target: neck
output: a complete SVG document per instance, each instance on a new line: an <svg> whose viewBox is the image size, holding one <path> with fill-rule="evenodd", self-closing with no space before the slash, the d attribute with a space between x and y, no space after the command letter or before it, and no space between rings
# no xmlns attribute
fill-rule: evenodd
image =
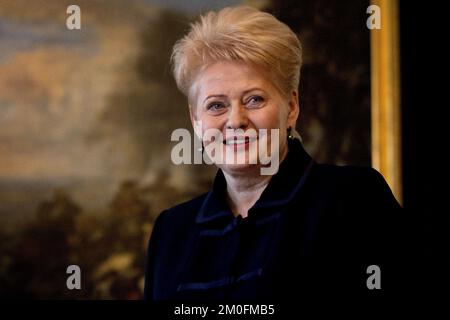
<svg viewBox="0 0 450 320"><path fill-rule="evenodd" d="M245 173L240 172L240 173L227 172L223 171L223 173L227 183L227 201L234 215L236 216L240 215L244 218L248 216L248 211L257 201L269 183L273 175L261 175L259 166L254 166L254 168L245 171ZM280 164L285 158L287 153L287 149L280 158Z"/></svg>
<svg viewBox="0 0 450 320"><path fill-rule="evenodd" d="M258 173L254 175L246 174L236 174L224 173L227 184L227 200L234 215L236 216L240 215L244 218L248 216L248 211L257 201L268 184L272 176L268 175L260 175L258 169Z"/></svg>

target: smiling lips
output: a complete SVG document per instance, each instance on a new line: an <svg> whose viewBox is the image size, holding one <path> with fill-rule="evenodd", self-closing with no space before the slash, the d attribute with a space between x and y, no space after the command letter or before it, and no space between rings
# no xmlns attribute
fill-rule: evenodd
<svg viewBox="0 0 450 320"><path fill-rule="evenodd" d="M226 145L233 145L235 146L249 144L249 143L254 141L257 140L257 136L233 136L235 137L230 137L222 141Z"/></svg>

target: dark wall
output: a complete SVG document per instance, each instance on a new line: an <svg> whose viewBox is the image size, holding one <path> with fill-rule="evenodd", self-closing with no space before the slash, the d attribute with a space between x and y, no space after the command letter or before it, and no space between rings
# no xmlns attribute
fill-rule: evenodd
<svg viewBox="0 0 450 320"><path fill-rule="evenodd" d="M450 218L447 201L448 197L446 173L448 143L446 138L448 134L443 133L449 124L445 124L448 104L445 94L448 92L445 67L448 59L444 45L445 20L442 16L444 11L437 4L414 5L409 1L400 1L401 68L403 154L403 168L404 206L408 214L408 218L415 223L416 228L417 250L424 250L425 261L421 261L426 268L431 268L429 271L430 277L436 277L435 284L448 296L450 261Z"/></svg>
<svg viewBox="0 0 450 320"><path fill-rule="evenodd" d="M371 166L370 119L370 32L366 26L368 1L354 0L350 1L322 0L308 1L286 0L273 0L267 10L289 26L300 38L303 48L303 63L300 82L300 116L296 127L302 136L307 151L319 162Z"/></svg>
<svg viewBox="0 0 450 320"><path fill-rule="evenodd" d="M445 81L441 82L445 60L442 39L440 35L444 28L438 24L443 24L438 16L439 7L413 5L406 1L400 1L400 8L401 58L402 110L404 206L408 208L437 214L439 210L438 186L445 182L442 175L442 167L438 164L444 163L446 144L441 142L443 136L438 133L439 127L438 123L440 119L444 119L446 101L442 94L446 89L442 87Z"/></svg>

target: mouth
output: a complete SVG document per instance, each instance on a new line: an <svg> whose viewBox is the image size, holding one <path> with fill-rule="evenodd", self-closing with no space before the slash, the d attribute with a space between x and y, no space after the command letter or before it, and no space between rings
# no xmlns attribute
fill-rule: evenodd
<svg viewBox="0 0 450 320"><path fill-rule="evenodd" d="M245 145L257 140L257 136L233 136L235 137L230 137L224 140L222 144L236 146L242 145Z"/></svg>

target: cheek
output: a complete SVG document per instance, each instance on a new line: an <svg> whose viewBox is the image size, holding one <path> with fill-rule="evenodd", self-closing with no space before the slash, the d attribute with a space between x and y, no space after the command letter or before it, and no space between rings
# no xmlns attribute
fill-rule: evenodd
<svg viewBox="0 0 450 320"><path fill-rule="evenodd" d="M204 115L199 117L199 121L201 121L201 128L203 140L207 146L210 143L211 135L218 136L217 138L220 140L223 138L223 130L224 122L222 118L216 116L212 117L207 115L208 114L204 114Z"/></svg>
<svg viewBox="0 0 450 320"><path fill-rule="evenodd" d="M284 115L282 111L281 113L279 108L277 107L268 110L260 117L258 121L259 127L264 128L282 128L285 126Z"/></svg>
<svg viewBox="0 0 450 320"><path fill-rule="evenodd" d="M278 116L277 114L280 129L285 129L287 128L287 124L289 111L287 106L283 104L284 105L280 105L278 111Z"/></svg>
<svg viewBox="0 0 450 320"><path fill-rule="evenodd" d="M206 115L202 116L204 117L200 117L201 122L203 127L203 131L207 130L208 129L217 129L221 130L222 126L222 122L220 118L221 117L213 117Z"/></svg>

